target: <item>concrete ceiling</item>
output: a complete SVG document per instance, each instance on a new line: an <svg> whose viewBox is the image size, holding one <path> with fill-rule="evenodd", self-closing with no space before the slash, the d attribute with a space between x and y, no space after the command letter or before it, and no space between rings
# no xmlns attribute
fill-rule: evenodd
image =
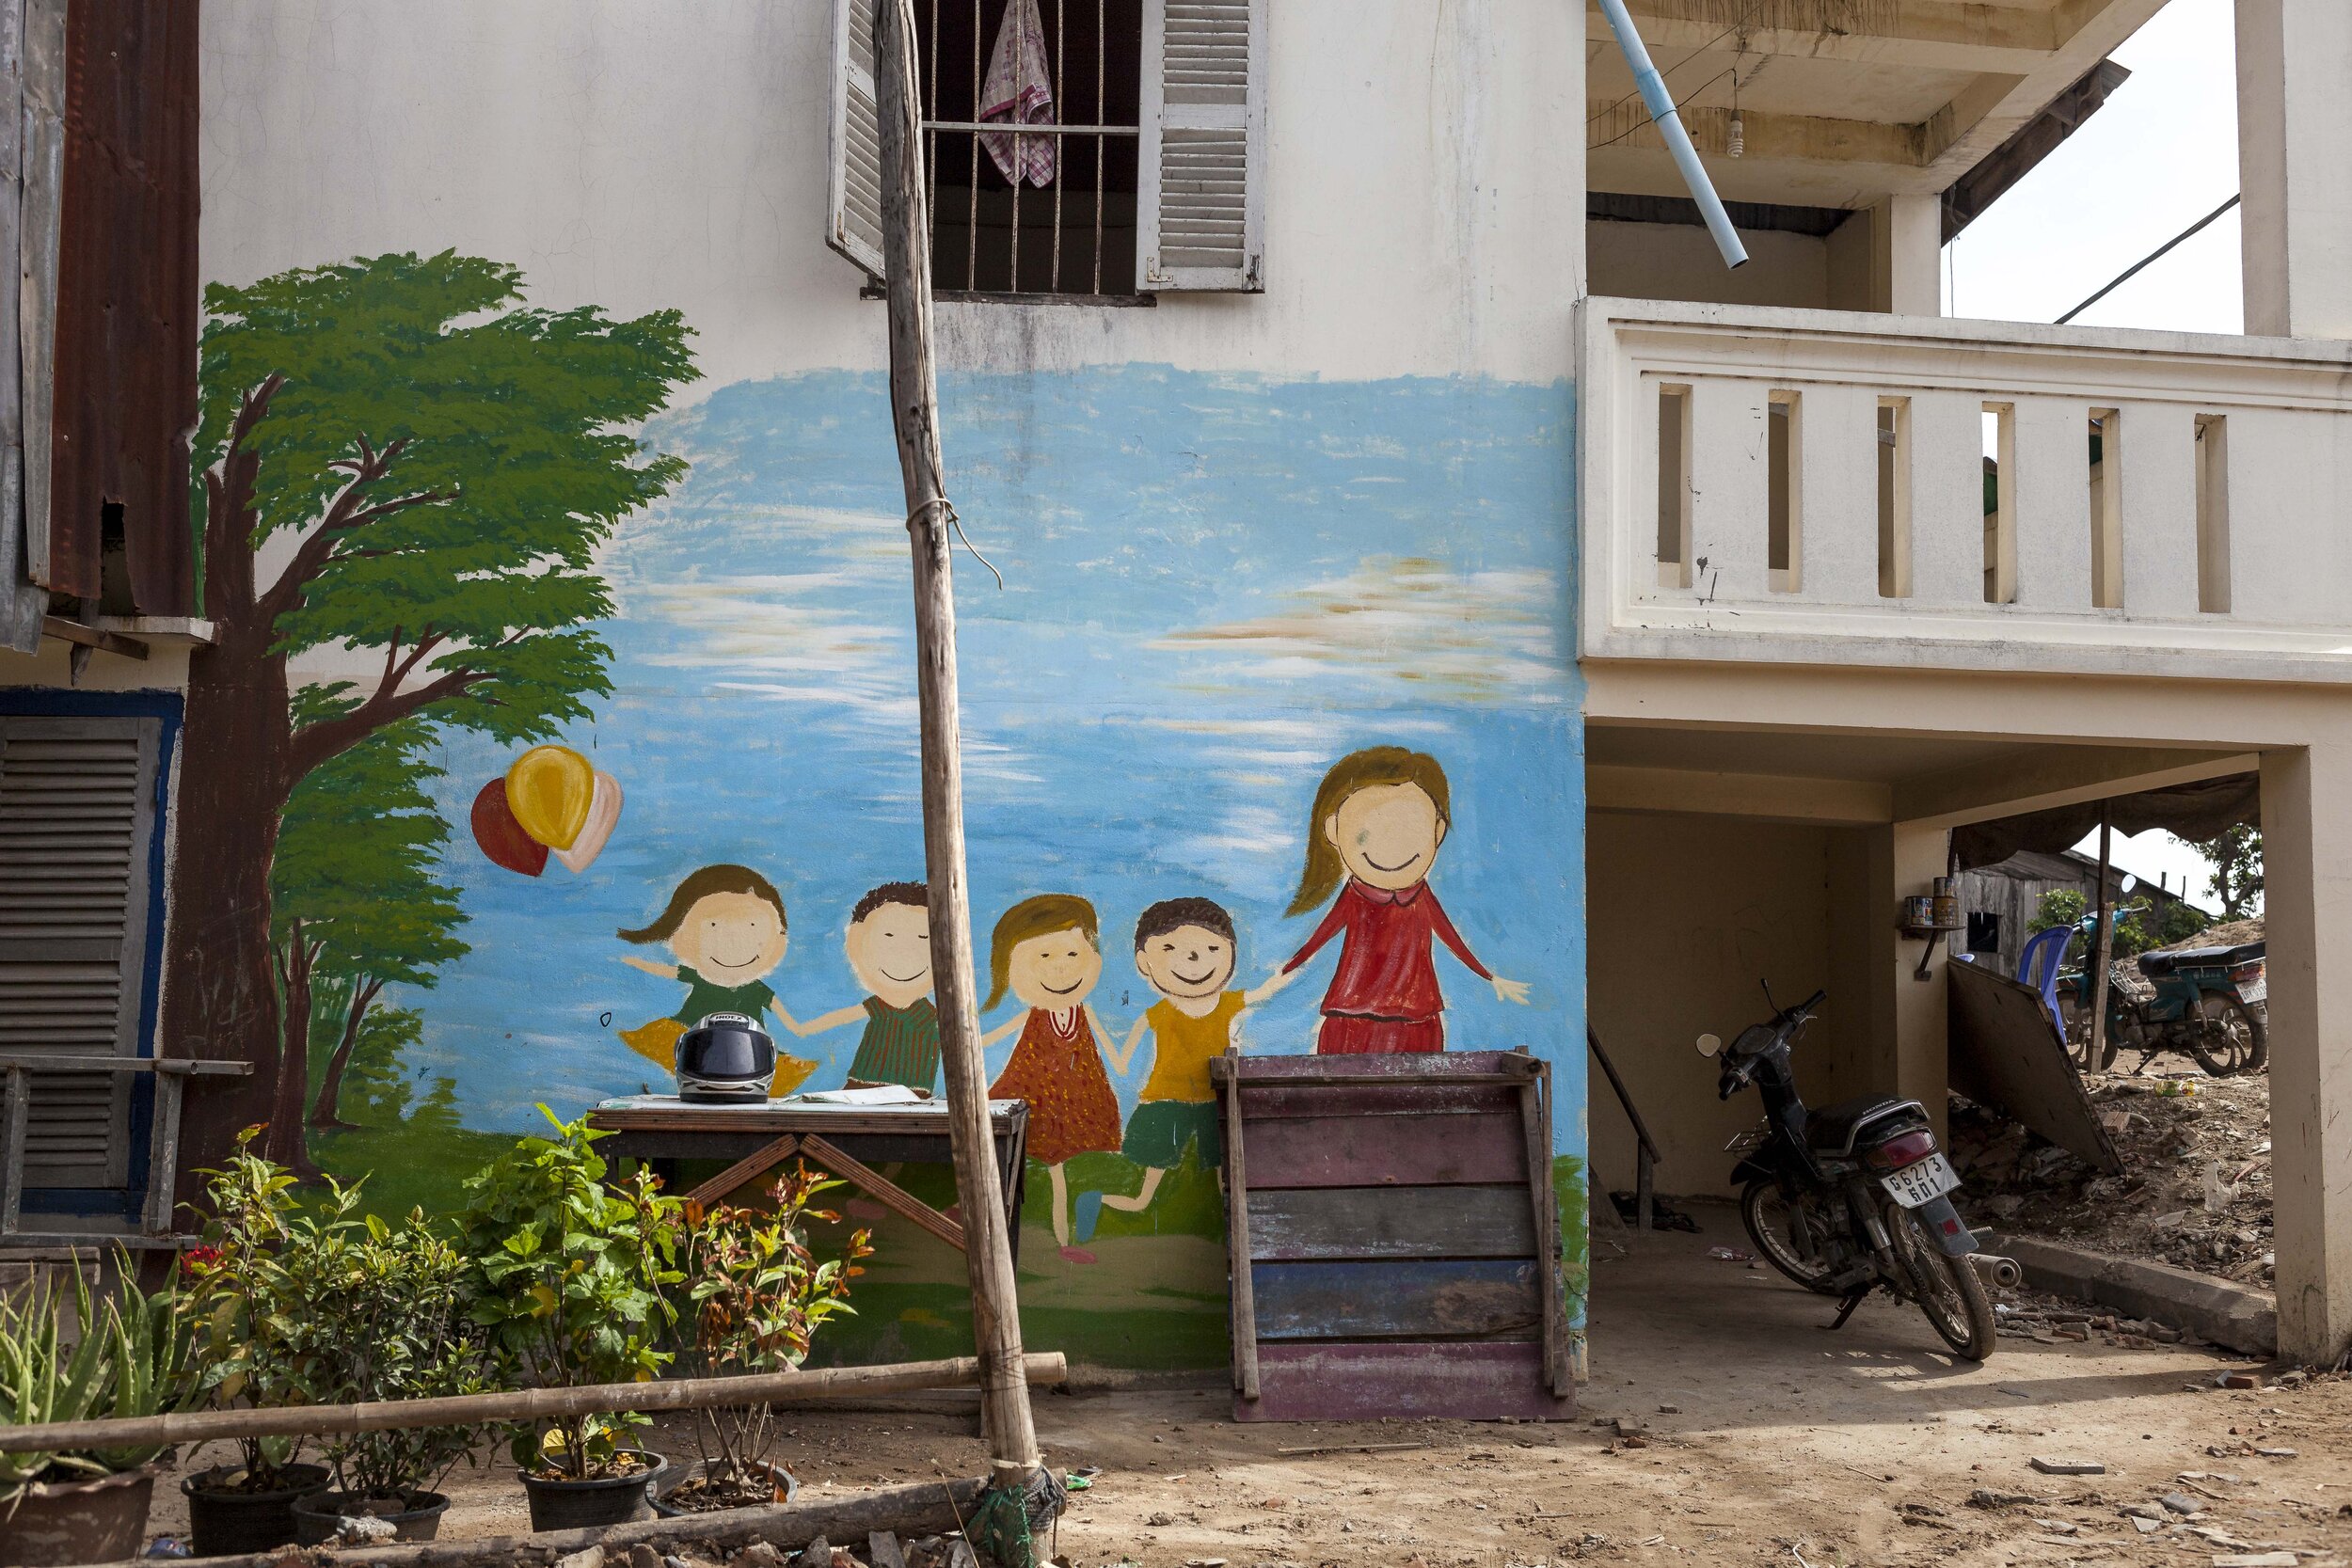
<svg viewBox="0 0 2352 1568"><path fill-rule="evenodd" d="M1585 731L1588 766L1674 769L1853 781L1889 784L1927 772L1962 768L2026 751L2013 742L1881 736L1822 735L1594 724Z"/></svg>
<svg viewBox="0 0 2352 1568"><path fill-rule="evenodd" d="M1890 194L1941 194L2133 34L2166 0L1628 0L1633 17L1723 197L1736 200L1855 208ZM1664 196L1685 194L1597 4L1588 0L1587 133L1590 190ZM1736 81L1746 151L1736 161L1725 154Z"/></svg>

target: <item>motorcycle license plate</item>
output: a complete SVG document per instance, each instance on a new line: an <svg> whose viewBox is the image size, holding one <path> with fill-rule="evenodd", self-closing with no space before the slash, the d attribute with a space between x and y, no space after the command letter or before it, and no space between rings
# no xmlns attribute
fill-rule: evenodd
<svg viewBox="0 0 2352 1568"><path fill-rule="evenodd" d="M1946 1157L1939 1152L1931 1154L1923 1160L1887 1174L1882 1179L1884 1188L1898 1201L1907 1208L1918 1208L1959 1188L1960 1180Z"/></svg>
<svg viewBox="0 0 2352 1568"><path fill-rule="evenodd" d="M2266 1001L2266 976L2240 985L2237 989L2240 1000L2250 1006Z"/></svg>

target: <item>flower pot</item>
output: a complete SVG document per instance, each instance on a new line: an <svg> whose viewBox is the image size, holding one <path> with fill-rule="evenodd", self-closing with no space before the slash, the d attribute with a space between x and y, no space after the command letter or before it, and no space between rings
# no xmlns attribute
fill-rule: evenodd
<svg viewBox="0 0 2352 1568"><path fill-rule="evenodd" d="M667 1471L663 1480L657 1487L651 1498L654 1513L660 1517L685 1517L695 1512L724 1512L721 1510L691 1511L672 1505L669 1500L672 1495L694 1481L701 1480L706 1472L708 1462L698 1461L689 1466ZM797 1478L785 1466L762 1462L754 1466L768 1471L779 1495L774 1501L789 1503L796 1497L799 1488Z"/></svg>
<svg viewBox="0 0 2352 1568"><path fill-rule="evenodd" d="M641 1450L628 1450L651 1467L622 1476L582 1480L520 1472L528 1498L533 1531L610 1526L640 1518L669 1466L664 1457Z"/></svg>
<svg viewBox="0 0 2352 1568"><path fill-rule="evenodd" d="M395 1527L395 1539L405 1543L436 1540L438 1525L451 1501L445 1495L427 1491L409 1492L399 1511L389 1508L390 1499L353 1499L345 1493L329 1490L313 1493L294 1502L293 1511L297 1541L305 1546L323 1544L332 1540L342 1518L352 1516L371 1517Z"/></svg>
<svg viewBox="0 0 2352 1568"><path fill-rule="evenodd" d="M56 1565L116 1561L135 1557L143 1544L155 1471L151 1465L90 1480L33 1483L0 1527L0 1568L46 1568Z"/></svg>
<svg viewBox="0 0 2352 1568"><path fill-rule="evenodd" d="M278 1485L268 1491L233 1490L220 1485L223 1477L239 1472L236 1465L218 1466L188 1476L181 1483L189 1510L189 1546L196 1557L250 1554L295 1542L293 1505L298 1498L326 1487L330 1478L323 1465L289 1465L278 1470Z"/></svg>

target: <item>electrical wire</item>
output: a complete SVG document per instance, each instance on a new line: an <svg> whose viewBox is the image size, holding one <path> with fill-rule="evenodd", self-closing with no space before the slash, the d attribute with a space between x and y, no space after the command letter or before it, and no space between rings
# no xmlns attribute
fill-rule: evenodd
<svg viewBox="0 0 2352 1568"><path fill-rule="evenodd" d="M1755 0L1744 0L1740 20L1701 45L1695 47L1680 60L1661 72L1661 79L1670 78L1673 74L1713 48L1717 44L1746 27L1749 11ZM1639 87L1596 113L1588 117L1588 127L1613 113L1624 104L1641 96Z"/></svg>
<svg viewBox="0 0 2352 1568"><path fill-rule="evenodd" d="M1587 152L1607 148L1645 128L1657 124L1654 119L1645 117L1643 120L1601 142L1588 144ZM1735 73L1733 68L1727 68L1675 102L1675 107L1677 113L1692 101L1718 82Z"/></svg>
<svg viewBox="0 0 2352 1568"><path fill-rule="evenodd" d="M2214 210L2118 276L2105 286L2058 319L2055 325L2067 325L2137 274L2206 228L2240 203L2242 193L2233 195Z"/></svg>

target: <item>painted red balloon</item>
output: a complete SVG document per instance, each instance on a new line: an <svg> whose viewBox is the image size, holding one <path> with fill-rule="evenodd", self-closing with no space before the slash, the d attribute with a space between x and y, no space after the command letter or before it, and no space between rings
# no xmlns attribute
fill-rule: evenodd
<svg viewBox="0 0 2352 1568"><path fill-rule="evenodd" d="M494 777L478 794L471 807L470 821L478 846L492 862L507 869L533 878L542 873L550 854L547 847L531 837L514 815L507 800L505 779Z"/></svg>

